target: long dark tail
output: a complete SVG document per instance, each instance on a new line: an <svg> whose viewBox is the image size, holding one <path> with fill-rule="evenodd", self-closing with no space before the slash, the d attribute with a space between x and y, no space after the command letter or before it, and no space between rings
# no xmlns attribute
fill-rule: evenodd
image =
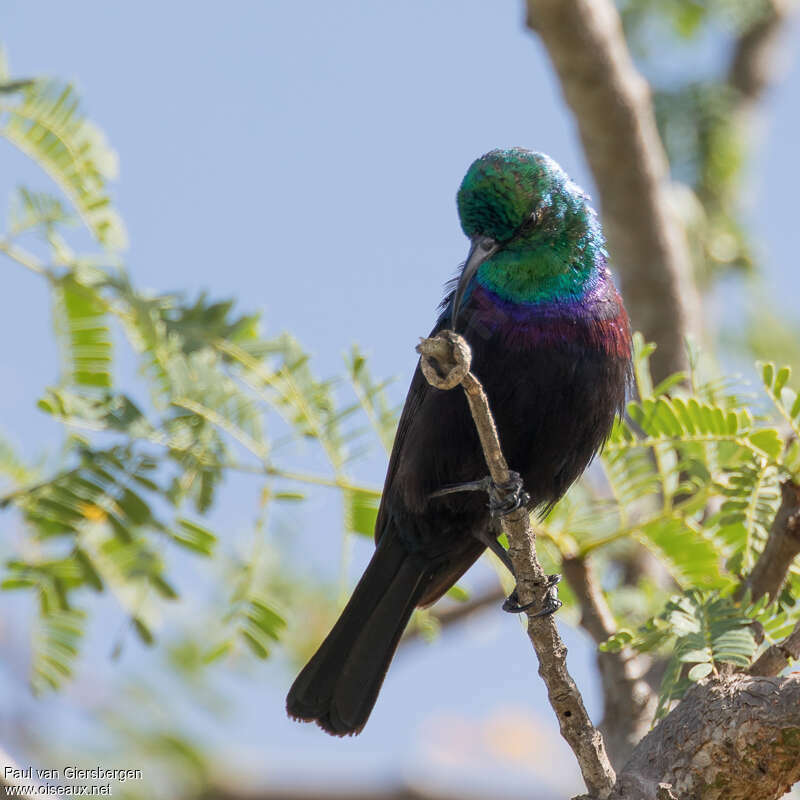
<svg viewBox="0 0 800 800"><path fill-rule="evenodd" d="M410 555L389 531L381 539L371 560L335 626L294 682L287 696L287 713L293 718L315 722L328 733L339 736L358 734L368 719L401 636L419 599L429 582L429 568L421 558Z"/></svg>

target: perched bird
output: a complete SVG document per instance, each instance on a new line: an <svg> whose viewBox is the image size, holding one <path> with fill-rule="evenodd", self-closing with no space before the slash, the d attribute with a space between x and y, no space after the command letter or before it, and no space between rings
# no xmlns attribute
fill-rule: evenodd
<svg viewBox="0 0 800 800"><path fill-rule="evenodd" d="M295 681L287 696L287 713L298 720L313 721L332 735L358 734L369 718L395 649L414 609L434 602L448 590L489 546L504 556L491 515L514 508L522 500L541 512L549 510L583 471L609 434L615 416L623 410L630 371L631 342L628 318L607 266L607 253L599 221L582 190L546 155L517 148L491 151L471 164L456 197L461 225L471 244L467 260L443 304L434 332L450 327L465 336L472 350L472 368L487 393L506 459L525 487L492 487L490 508L480 490L487 468L463 391L431 388L417 367L410 386L391 455L375 529L376 550L337 623ZM512 489L512 504L502 503L502 490Z"/></svg>

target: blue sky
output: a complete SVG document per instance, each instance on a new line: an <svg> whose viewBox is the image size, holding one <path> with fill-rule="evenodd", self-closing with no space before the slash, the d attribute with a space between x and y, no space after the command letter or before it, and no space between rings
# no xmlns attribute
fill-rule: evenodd
<svg viewBox="0 0 800 800"><path fill-rule="evenodd" d="M453 203L460 179L472 159L493 147L520 145L547 152L591 192L592 184L572 126L541 45L522 28L522 5L515 0L487 3L473 0L378 2L236 2L227 5L86 0L77 4L11 0L0 11L5 43L15 75L48 74L76 80L90 115L103 127L120 156L121 171L112 193L131 235L126 260L136 285L161 290L181 289L237 297L242 310L262 309L267 332L292 331L310 351L321 375L340 372L342 354L356 341L367 351L377 375L399 377L392 394L399 403L415 363L414 342L431 328L443 284L467 252ZM358 740L337 741L283 719L282 700L289 675L275 663L231 690L238 700L227 727L213 732L255 774L279 782L297 780L299 767L313 765L320 776L346 774L354 780L397 778L451 780L454 768L463 770L462 785L479 786L501 770L511 787L528 783L537 752L541 769L564 755L522 634L513 618L497 613L429 648L404 654L393 667L370 726ZM0 427L28 453L53 448L58 430L35 410L35 400L57 372L45 289L35 277L3 262L5 292L0 302L0 338L7 343L0 361ZM793 237L800 170L795 144L800 138L800 69L789 57L785 79L766 101L768 123L751 181L750 219L764 249L768 283L786 304L800 289ZM256 510L254 485L229 485L214 520L235 531L249 526ZM487 737L496 721L500 732L517 729L541 745L512 764L504 762ZM0 195L22 178L38 188L48 186L8 145L1 144ZM569 633L572 667L598 712L591 656L579 634ZM323 499L298 518L313 529L339 512ZM579 787L567 766L551 779L560 792ZM476 733L450 753L443 731L471 731ZM382 459L371 459L366 478L381 484ZM786 40L787 58L800 43L800 30L794 24ZM528 698L515 719L512 704L521 692Z"/></svg>

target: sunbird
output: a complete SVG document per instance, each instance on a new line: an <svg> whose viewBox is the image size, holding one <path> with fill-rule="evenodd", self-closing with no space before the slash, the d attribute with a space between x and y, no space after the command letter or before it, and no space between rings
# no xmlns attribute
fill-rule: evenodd
<svg viewBox="0 0 800 800"><path fill-rule="evenodd" d="M449 328L463 335L472 349L472 370L486 390L506 459L515 474L511 486L497 487L484 477L488 471L463 390L444 391L430 386L417 366L398 425L375 527L376 550L336 624L294 682L287 696L287 714L299 720L314 721L330 735L357 735L367 722L395 651L414 609L432 604L446 592L489 546L510 569L510 560L498 540L497 517L523 504L544 515L579 477L608 436L616 416L622 414L631 372L631 337L628 317L607 265L608 256L599 220L586 195L549 156L520 148L493 150L471 164L456 195L461 227L470 241L468 256L441 305L433 333ZM522 611L513 593L503 608ZM553 601L540 613L548 613L559 606Z"/></svg>

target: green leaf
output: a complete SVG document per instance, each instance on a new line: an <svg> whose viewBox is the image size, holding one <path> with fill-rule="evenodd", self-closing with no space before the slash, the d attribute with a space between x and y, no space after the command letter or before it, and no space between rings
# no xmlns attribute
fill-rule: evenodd
<svg viewBox="0 0 800 800"><path fill-rule="evenodd" d="M80 643L84 635L86 623L86 612L75 609L62 609L43 614L38 620L34 629L31 672L31 686L35 694L41 694L49 690L56 690L67 680L72 677Z"/></svg>
<svg viewBox="0 0 800 800"><path fill-rule="evenodd" d="M204 655L203 660L204 664L211 664L224 658L233 649L233 643L229 640L223 642L211 649L208 653Z"/></svg>
<svg viewBox="0 0 800 800"><path fill-rule="evenodd" d="M688 671L688 677L691 682L696 682L708 676L713 670L713 666L710 662L698 663Z"/></svg>
<svg viewBox="0 0 800 800"><path fill-rule="evenodd" d="M773 363L761 364L764 388L781 416L788 422L796 436L800 437L800 395L786 386L791 374L790 367L782 367L776 371Z"/></svg>
<svg viewBox="0 0 800 800"><path fill-rule="evenodd" d="M747 669L757 649L751 627L752 619L728 597L715 592L706 592L690 589L682 595L671 598L663 611L640 628L629 642L631 647L642 652L662 646L674 638L673 651L661 686L657 716L663 715L674 700L680 699L690 683L699 680L714 671L716 664L723 662ZM688 673L688 681L682 677L685 665L692 665Z"/></svg>
<svg viewBox="0 0 800 800"><path fill-rule="evenodd" d="M458 584L454 584L446 593L447 597L458 602L466 602L470 598L470 593Z"/></svg>
<svg viewBox="0 0 800 800"><path fill-rule="evenodd" d="M272 495L273 499L277 501L292 502L297 502L304 501L308 495L302 492L283 491L281 492L277 492Z"/></svg>
<svg viewBox="0 0 800 800"><path fill-rule="evenodd" d="M707 518L707 526L714 538L726 547L730 561L729 569L738 574L749 572L766 541L769 530L780 502L780 473L779 468L763 460L762 464L742 463L725 474L726 481L719 487L724 498L718 513Z"/></svg>
<svg viewBox="0 0 800 800"><path fill-rule="evenodd" d="M98 592L103 590L103 582L101 577L94 565L90 556L80 547L76 547L73 552L75 558L82 568L86 583Z"/></svg>
<svg viewBox="0 0 800 800"><path fill-rule="evenodd" d="M345 491L344 496L346 528L351 531L369 537L374 535L380 498L375 496L373 492L355 489Z"/></svg>
<svg viewBox="0 0 800 800"><path fill-rule="evenodd" d="M621 629L597 647L602 652L618 653L619 652L634 641L634 634L629 630L625 629Z"/></svg>
<svg viewBox="0 0 800 800"><path fill-rule="evenodd" d="M668 395L672 389L679 386L685 382L689 376L684 372L676 372L669 376L663 380L653 388L652 393L653 397L659 397L662 395Z"/></svg>
<svg viewBox="0 0 800 800"><path fill-rule="evenodd" d="M80 284L70 272L54 284L54 299L57 331L62 347L64 369L63 382L68 385L83 387L110 388L112 384L111 368L112 362L112 339L106 315L106 305L95 288Z"/></svg>
<svg viewBox="0 0 800 800"><path fill-rule="evenodd" d="M264 601L259 599L251 599L247 606L240 629L240 634L253 653L260 659L265 659L269 656L272 643L278 640L286 624L284 618L280 615Z"/></svg>
<svg viewBox="0 0 800 800"><path fill-rule="evenodd" d="M779 394L788 381L791 375L791 367L785 366L778 370L772 385L773 392L777 395Z"/></svg>
<svg viewBox="0 0 800 800"><path fill-rule="evenodd" d="M752 445L765 453L771 460L776 461L778 460L783 449L783 442L778 431L772 428L767 428L758 430L749 434L748 439Z"/></svg>
<svg viewBox="0 0 800 800"><path fill-rule="evenodd" d="M75 219L59 198L47 193L30 191L24 187L19 187L16 194L12 199L10 214L10 231L11 236L17 236L29 230L36 230L46 236L52 235L57 226L74 224Z"/></svg>
<svg viewBox="0 0 800 800"><path fill-rule="evenodd" d="M724 585L726 577L721 574L719 551L712 540L685 520L677 516L657 519L640 527L637 532L637 538L661 558L675 580L683 587L700 586L711 587Z"/></svg>
<svg viewBox="0 0 800 800"><path fill-rule="evenodd" d="M210 531L204 527L183 517L176 520L177 529L170 531L173 540L182 546L206 556L212 556L218 538Z"/></svg>
<svg viewBox="0 0 800 800"><path fill-rule="evenodd" d="M150 629L142 619L138 617L133 617L132 622L134 629L142 642L148 646L152 646L155 641L154 637Z"/></svg>
<svg viewBox="0 0 800 800"><path fill-rule="evenodd" d="M683 662L692 663L711 663L712 659L712 653L709 647L703 647L699 649L690 649L685 651L681 651L679 655L679 660Z"/></svg>

